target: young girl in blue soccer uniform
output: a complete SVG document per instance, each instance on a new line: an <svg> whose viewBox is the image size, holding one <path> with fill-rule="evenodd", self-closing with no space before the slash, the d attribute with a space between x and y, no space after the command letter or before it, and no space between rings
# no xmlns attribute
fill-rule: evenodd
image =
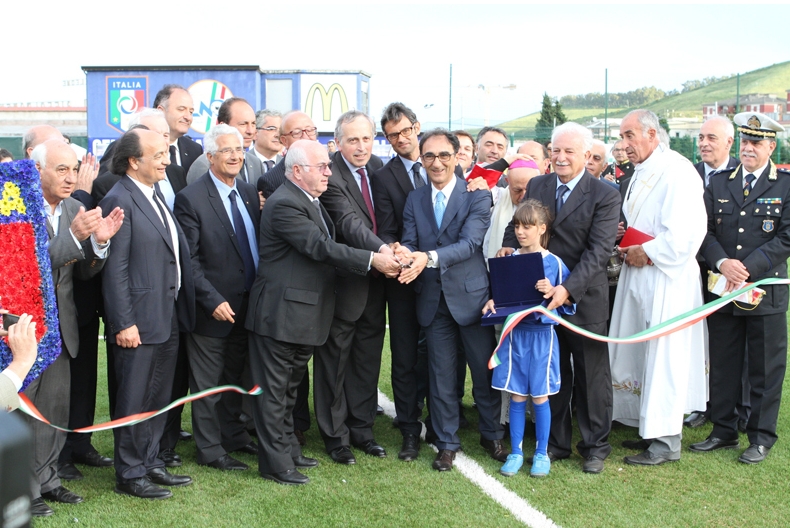
<svg viewBox="0 0 790 528"><path fill-rule="evenodd" d="M514 476L523 464L522 440L524 435L527 397L531 396L534 409L537 444L530 473L534 477L544 477L550 472L550 461L547 455L547 449L551 418L548 396L557 393L560 388L560 367L557 337L553 327L557 323L540 313L532 313L523 319L510 333L497 353L500 363L493 371L492 387L510 393L509 417L512 451L499 472L504 476ZM515 231L520 247L514 254L542 252L545 278L537 282L534 288L545 294L569 275L569 271L560 258L545 249L548 244L551 215L547 207L537 200L531 199L521 204L514 214ZM563 305L554 312L569 316L575 313L575 305ZM495 312L493 298L483 307L483 314Z"/></svg>

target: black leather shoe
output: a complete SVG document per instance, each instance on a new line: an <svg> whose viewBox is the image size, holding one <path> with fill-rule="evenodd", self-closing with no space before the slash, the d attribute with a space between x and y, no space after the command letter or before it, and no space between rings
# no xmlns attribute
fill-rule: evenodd
<svg viewBox="0 0 790 528"><path fill-rule="evenodd" d="M347 446L342 446L329 452L329 454L332 460L337 463L347 465L351 465L356 464L356 460L353 454Z"/></svg>
<svg viewBox="0 0 790 528"><path fill-rule="evenodd" d="M770 451L769 447L756 444L751 444L741 455L738 460L743 463L750 464L756 464L764 460Z"/></svg>
<svg viewBox="0 0 790 528"><path fill-rule="evenodd" d="M280 484L289 485L301 485L309 483L310 481L308 477L302 474L297 469L290 469L285 471L276 473L268 474L261 473L261 477L265 479L274 481Z"/></svg>
<svg viewBox="0 0 790 528"><path fill-rule="evenodd" d="M403 461L412 461L417 459L419 454L419 439L416 435L410 434L403 435L403 441L401 449L398 454L398 458Z"/></svg>
<svg viewBox="0 0 790 528"><path fill-rule="evenodd" d="M623 440L621 444L624 448L628 449L644 451L648 450L650 446L650 442L643 439L637 440Z"/></svg>
<svg viewBox="0 0 790 528"><path fill-rule="evenodd" d="M54 510L51 509L41 497L31 500L31 515L34 517L46 517L50 516L54 514Z"/></svg>
<svg viewBox="0 0 790 528"><path fill-rule="evenodd" d="M301 455L292 458L294 465L298 468L311 468L316 467L320 464L316 459Z"/></svg>
<svg viewBox="0 0 790 528"><path fill-rule="evenodd" d="M375 439L370 439L359 444L355 444L354 447L363 451L365 454L381 458L385 458L387 455L385 449L376 442Z"/></svg>
<svg viewBox="0 0 790 528"><path fill-rule="evenodd" d="M69 504L77 504L83 502L84 498L74 493L62 486L60 486L47 492L43 492L41 496L45 500Z"/></svg>
<svg viewBox="0 0 790 528"><path fill-rule="evenodd" d="M57 472L59 478L63 480L71 481L76 480L81 480L85 477L77 467L71 462L66 462L68 463L59 464Z"/></svg>
<svg viewBox="0 0 790 528"><path fill-rule="evenodd" d="M248 465L234 458L226 454L207 464L198 464L221 470L228 471L240 471L249 469Z"/></svg>
<svg viewBox="0 0 790 528"><path fill-rule="evenodd" d="M92 452L79 456L75 454L72 455L72 460L73 462L94 467L109 467L113 466L113 459L101 455L96 451L92 451Z"/></svg>
<svg viewBox="0 0 790 528"><path fill-rule="evenodd" d="M596 456L593 455L586 458L583 464L582 468L584 473L599 474L603 472L604 468L604 460Z"/></svg>
<svg viewBox="0 0 790 528"><path fill-rule="evenodd" d="M165 499L171 497L172 493L170 490L164 489L154 484L145 477L131 480L125 483L117 483L114 491L119 494L127 495L145 499Z"/></svg>
<svg viewBox="0 0 790 528"><path fill-rule="evenodd" d="M481 437L480 440L480 444L489 454L492 458L500 462L506 462L509 454L502 441L498 439L492 440L488 440Z"/></svg>
<svg viewBox="0 0 790 528"><path fill-rule="evenodd" d="M307 443L303 431L296 429L298 430L294 430L294 435L295 435L300 446L305 446Z"/></svg>
<svg viewBox="0 0 790 528"><path fill-rule="evenodd" d="M637 455L628 456L624 457L624 461L628 464L634 465L651 466L657 466L669 462L673 462L679 460L679 458L670 458L659 455L656 455L649 451L645 451Z"/></svg>
<svg viewBox="0 0 790 528"><path fill-rule="evenodd" d="M191 477L184 475L175 475L171 474L164 468L153 468L153 469L148 470L146 477L154 484L174 487L186 486L192 483Z"/></svg>
<svg viewBox="0 0 790 528"><path fill-rule="evenodd" d="M708 420L708 414L704 411L695 411L685 418L682 425L692 428L697 428L703 426Z"/></svg>
<svg viewBox="0 0 790 528"><path fill-rule="evenodd" d="M181 441L188 441L192 439L192 434L182 429L179 432L179 436L178 440Z"/></svg>
<svg viewBox="0 0 790 528"><path fill-rule="evenodd" d="M258 445L252 441L247 444L236 450L233 452L241 452L252 455L258 455Z"/></svg>
<svg viewBox="0 0 790 528"><path fill-rule="evenodd" d="M737 438L734 440L725 440L711 436L709 436L705 441L692 444L688 447L691 451L700 452L708 452L720 449L735 449L739 448L739 441Z"/></svg>
<svg viewBox="0 0 790 528"><path fill-rule="evenodd" d="M448 471L452 469L453 465L453 461L456 455L456 452L448 449L444 449L439 451L432 465L432 468L438 471Z"/></svg>
<svg viewBox="0 0 790 528"><path fill-rule="evenodd" d="M547 455L551 463L552 463L569 458L569 456L561 457L559 457L552 452L547 450ZM530 456L525 459L526 463L531 465L533 462L533 456Z"/></svg>
<svg viewBox="0 0 790 528"><path fill-rule="evenodd" d="M182 461L179 455L175 453L175 451L171 449L167 449L159 452L158 458L162 460L166 467L179 467L182 465Z"/></svg>

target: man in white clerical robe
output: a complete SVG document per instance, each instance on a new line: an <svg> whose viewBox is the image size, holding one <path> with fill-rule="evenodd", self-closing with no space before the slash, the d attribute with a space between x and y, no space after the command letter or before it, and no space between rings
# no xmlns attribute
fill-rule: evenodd
<svg viewBox="0 0 790 528"><path fill-rule="evenodd" d="M703 305L699 269L695 257L707 230L707 220L703 197L703 186L693 164L658 141L659 122L656 115L646 110L637 110L628 114L621 124L621 133L629 159L637 166L622 206L627 225L654 238L642 244L619 248L625 260L619 281L610 330L611 337L628 337ZM613 419L627 425L636 426L645 442L632 442L629 446L645 449L641 454L625 457L625 462L638 465L657 465L680 459L680 443L684 413L703 407L707 399L707 387L705 370L705 322L700 323L660 338L636 344L609 344L613 389Z"/></svg>

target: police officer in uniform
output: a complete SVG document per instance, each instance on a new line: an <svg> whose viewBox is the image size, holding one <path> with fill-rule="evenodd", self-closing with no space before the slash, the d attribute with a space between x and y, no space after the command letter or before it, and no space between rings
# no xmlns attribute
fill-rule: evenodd
<svg viewBox="0 0 790 528"><path fill-rule="evenodd" d="M740 155L741 165L714 173L704 193L708 215L708 232L700 250L711 270L720 272L727 280L728 290L737 290L744 281L751 282L766 278L787 278L787 260L790 255L790 172L777 168L770 158L776 146L776 133L784 130L782 126L763 114L747 112L735 115L734 121L741 138ZM744 355L748 354L750 393L752 409L746 428L750 446L738 457L741 463L755 464L764 460L777 438L776 429L787 356L787 332L788 286L784 285L761 286L766 292L758 306L735 302L729 303L708 318L710 345L710 396L712 432L705 441L690 445L692 451L704 452L739 448L736 405L740 396Z"/></svg>

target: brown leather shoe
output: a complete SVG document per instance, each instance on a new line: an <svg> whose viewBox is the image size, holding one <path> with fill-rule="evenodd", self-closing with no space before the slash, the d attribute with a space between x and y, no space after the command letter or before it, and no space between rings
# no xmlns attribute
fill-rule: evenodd
<svg viewBox="0 0 790 528"><path fill-rule="evenodd" d="M448 471L452 469L453 465L453 461L456 455L456 452L448 449L444 449L439 451L432 465L433 469L440 471Z"/></svg>
<svg viewBox="0 0 790 528"><path fill-rule="evenodd" d="M500 462L505 462L509 453L506 449L502 440L488 440L481 437L480 444L489 454L492 458Z"/></svg>

